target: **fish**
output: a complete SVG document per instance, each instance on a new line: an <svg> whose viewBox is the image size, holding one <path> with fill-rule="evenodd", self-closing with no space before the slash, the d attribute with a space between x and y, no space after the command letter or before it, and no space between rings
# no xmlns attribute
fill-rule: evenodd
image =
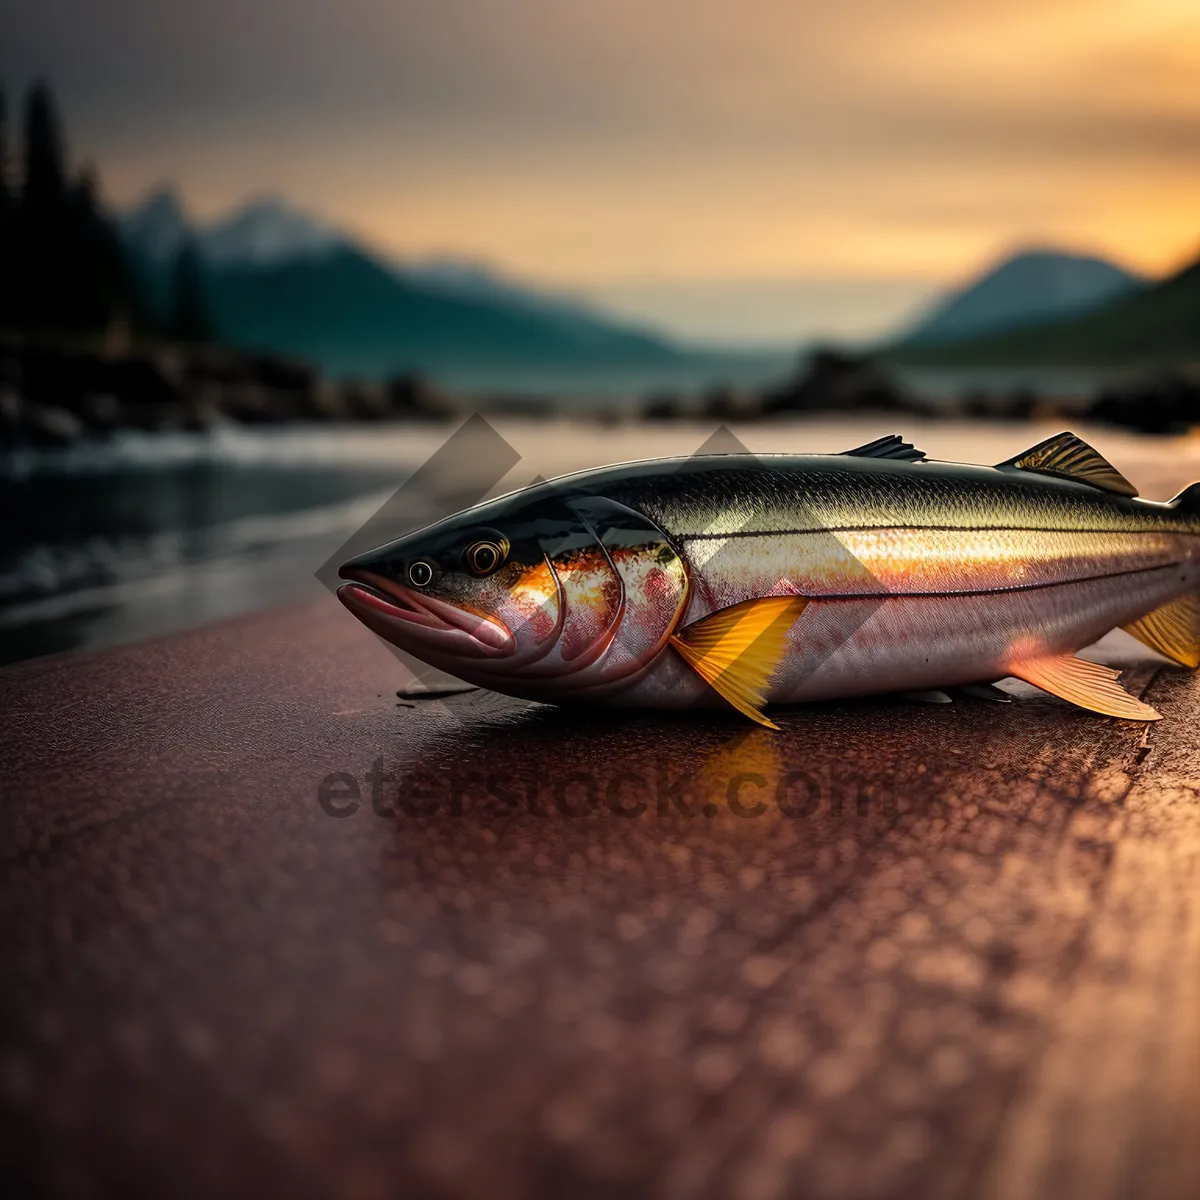
<svg viewBox="0 0 1200 1200"><path fill-rule="evenodd" d="M766 707L887 693L934 697L946 689L974 690L1014 677L1091 712L1134 721L1156 721L1160 713L1120 685L1118 671L1078 656L1079 651L1118 627L1182 667L1200 666L1200 482L1166 502L1147 501L1100 453L1072 433L1061 433L994 467L935 461L894 433L839 454L717 454L622 463L543 481L480 504L358 556L340 566L339 599L365 626L403 651L473 686L551 704L599 704L642 709L732 708L758 724L777 729Z"/></svg>

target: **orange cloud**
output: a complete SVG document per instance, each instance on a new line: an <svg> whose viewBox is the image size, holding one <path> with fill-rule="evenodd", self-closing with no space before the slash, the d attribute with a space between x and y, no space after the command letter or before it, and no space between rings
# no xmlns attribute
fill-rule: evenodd
<svg viewBox="0 0 1200 1200"><path fill-rule="evenodd" d="M24 44L72 70L88 143L123 199L165 174L178 177L199 208L213 211L263 188L282 190L399 254L453 249L560 283L603 286L634 279L950 276L1012 242L1056 241L1108 251L1146 269L1164 270L1200 239L1200 12L1194 0L849 0L784 5L773 0L618 0L595 6L547 0L404 0L385 6L365 0L212 0L202 21L170 11L155 32L137 25L143 4L113 0L123 10L83 29L60 19L63 0L48 0Z"/></svg>

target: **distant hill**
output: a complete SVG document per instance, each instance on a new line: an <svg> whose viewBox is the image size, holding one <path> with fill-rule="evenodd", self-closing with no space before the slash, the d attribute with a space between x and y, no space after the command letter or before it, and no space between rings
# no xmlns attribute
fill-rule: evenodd
<svg viewBox="0 0 1200 1200"><path fill-rule="evenodd" d="M179 198L172 189L161 188L151 192L136 208L116 215L116 222L121 236L127 248L135 253L146 264L160 265L169 263L180 250L189 232L189 222Z"/></svg>
<svg viewBox="0 0 1200 1200"><path fill-rule="evenodd" d="M265 197L250 202L221 220L206 227L199 234L202 253L211 267L270 267L296 260L317 259L349 244L349 240L317 219L274 197Z"/></svg>
<svg viewBox="0 0 1200 1200"><path fill-rule="evenodd" d="M165 185L149 193L137 207L118 215L117 222L127 246L150 265L168 266L189 236L195 239L206 262L212 267L270 266L300 258L318 257L338 247L350 244L350 240L325 223L277 197L266 196L254 199L219 220L204 224L192 221L176 191Z"/></svg>
<svg viewBox="0 0 1200 1200"><path fill-rule="evenodd" d="M1161 366L1200 361L1200 259L1166 280L1128 292L1089 312L1040 325L923 349L902 345L893 353L897 359L938 366L1042 366L1065 367L1104 366Z"/></svg>
<svg viewBox="0 0 1200 1200"><path fill-rule="evenodd" d="M671 362L682 353L653 336L567 315L450 294L413 284L354 247L341 245L318 257L298 257L264 266L249 264L229 265L210 271L209 287L219 328L232 343L313 358L332 371L375 375L412 367L441 374L467 369L623 365Z"/></svg>
<svg viewBox="0 0 1200 1200"><path fill-rule="evenodd" d="M669 367L688 362L692 354L656 333L607 317L569 299L527 289L477 265L444 259L410 266L393 263L316 219L276 198L258 199L218 222L201 226L192 224L177 196L161 189L118 220L122 235L142 276L149 302L166 306L169 273L180 246L193 237L204 261L213 319L220 336L232 345L308 357L334 373L373 375L415 369L442 375L505 376L539 370L625 370L657 365Z"/></svg>
<svg viewBox="0 0 1200 1200"><path fill-rule="evenodd" d="M468 258L443 256L403 263L397 268L409 282L455 297L501 303L541 311L552 311L560 315L571 314L587 319L606 319L595 307L577 296L538 288L512 280L487 265Z"/></svg>
<svg viewBox="0 0 1200 1200"><path fill-rule="evenodd" d="M990 268L942 300L894 345L902 352L944 347L974 339L1074 316L1138 290L1144 283L1137 276L1104 259L1049 250L1019 253Z"/></svg>

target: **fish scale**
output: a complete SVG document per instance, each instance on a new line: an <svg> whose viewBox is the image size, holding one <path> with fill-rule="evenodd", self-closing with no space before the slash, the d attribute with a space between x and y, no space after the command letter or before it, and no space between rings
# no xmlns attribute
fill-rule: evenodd
<svg viewBox="0 0 1200 1200"><path fill-rule="evenodd" d="M631 464L628 475L610 494L645 513L677 537L733 532L772 534L791 529L817 529L830 532L864 526L944 526L958 528L1024 528L1086 532L1162 530L1195 533L1195 518L1170 509L1045 476L1033 483L1008 478L996 469L954 464L853 461L852 469L841 465L839 456L764 456L666 460L656 464ZM789 470L773 465L773 458L790 458Z"/></svg>

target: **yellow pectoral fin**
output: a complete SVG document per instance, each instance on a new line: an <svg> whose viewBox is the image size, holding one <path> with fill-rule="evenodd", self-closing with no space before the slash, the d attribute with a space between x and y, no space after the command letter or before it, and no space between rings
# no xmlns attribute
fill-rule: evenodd
<svg viewBox="0 0 1200 1200"><path fill-rule="evenodd" d="M1127 632L1147 646L1181 665L1193 668L1200 666L1200 596L1189 594L1173 600L1132 623L1121 627Z"/></svg>
<svg viewBox="0 0 1200 1200"><path fill-rule="evenodd" d="M1010 674L1054 695L1091 711L1119 718L1147 721L1159 720L1161 714L1126 691L1117 683L1120 671L1067 654L1028 659L1007 666Z"/></svg>
<svg viewBox="0 0 1200 1200"><path fill-rule="evenodd" d="M779 728L760 712L766 701L766 687L784 652L788 630L808 603L803 597L785 596L750 600L713 613L680 631L670 639L672 645L700 676L732 706L757 723L773 729Z"/></svg>

